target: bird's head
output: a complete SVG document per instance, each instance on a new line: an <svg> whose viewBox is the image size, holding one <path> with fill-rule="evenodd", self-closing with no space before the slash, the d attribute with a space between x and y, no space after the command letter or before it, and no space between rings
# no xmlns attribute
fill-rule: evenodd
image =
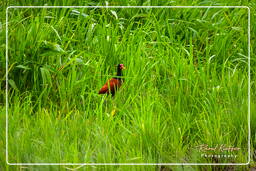
<svg viewBox="0 0 256 171"><path fill-rule="evenodd" d="M118 64L117 68L119 69L117 70L124 70L125 68L123 64Z"/></svg>

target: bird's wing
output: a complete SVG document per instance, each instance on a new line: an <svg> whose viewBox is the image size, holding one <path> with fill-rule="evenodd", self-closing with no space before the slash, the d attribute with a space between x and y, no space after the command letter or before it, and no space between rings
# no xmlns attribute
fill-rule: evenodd
<svg viewBox="0 0 256 171"><path fill-rule="evenodd" d="M120 81L117 79L111 78L113 79L108 80L103 86L100 90L99 93L100 94L110 93L109 92L109 88L110 90L110 91L114 91L114 89L120 86L120 82L119 84Z"/></svg>

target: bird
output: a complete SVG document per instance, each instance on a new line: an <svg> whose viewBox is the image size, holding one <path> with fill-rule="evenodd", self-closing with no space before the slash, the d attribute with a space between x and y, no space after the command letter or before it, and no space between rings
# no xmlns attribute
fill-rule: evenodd
<svg viewBox="0 0 256 171"><path fill-rule="evenodd" d="M116 92L121 85L122 85L123 81L122 76L123 76L121 71L125 69L124 64L118 64L117 67L117 73L116 77L114 77L106 82L103 86L99 91L98 94L110 94L110 92L112 96L114 96Z"/></svg>

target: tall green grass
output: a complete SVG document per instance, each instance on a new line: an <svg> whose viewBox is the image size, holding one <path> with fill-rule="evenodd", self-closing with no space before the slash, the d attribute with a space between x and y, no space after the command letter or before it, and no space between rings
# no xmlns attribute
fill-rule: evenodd
<svg viewBox="0 0 256 171"><path fill-rule="evenodd" d="M9 162L87 163L185 163L189 162L202 163L214 163L247 162L248 130L247 126L248 98L247 9L9 9L9 92ZM203 158L196 147L202 144L207 144L211 147L221 144L242 148L237 152L233 152L239 157L230 159L222 159ZM124 71L125 82L114 98L96 94L102 85L115 74L117 63L123 63L128 69Z"/></svg>

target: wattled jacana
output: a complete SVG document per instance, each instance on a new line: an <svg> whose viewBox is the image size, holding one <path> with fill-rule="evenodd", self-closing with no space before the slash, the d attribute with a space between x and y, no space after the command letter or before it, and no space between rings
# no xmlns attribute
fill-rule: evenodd
<svg viewBox="0 0 256 171"><path fill-rule="evenodd" d="M99 94L109 94L111 93L113 97L115 94L115 93L120 86L121 86L123 81L121 77L122 75L122 70L125 69L124 65L122 64L118 64L117 67L117 75L118 76L114 77L106 82L101 89L100 88Z"/></svg>

